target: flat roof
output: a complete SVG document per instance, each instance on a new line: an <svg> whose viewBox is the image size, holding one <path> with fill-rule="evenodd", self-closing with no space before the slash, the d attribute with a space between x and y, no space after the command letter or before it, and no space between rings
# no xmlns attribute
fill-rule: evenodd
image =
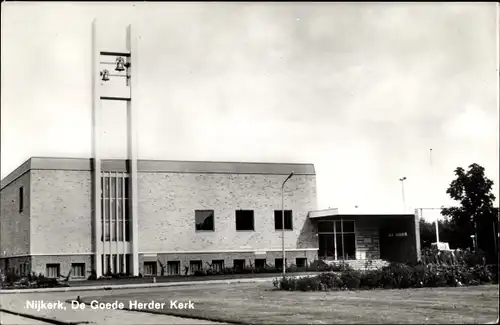
<svg viewBox="0 0 500 325"><path fill-rule="evenodd" d="M138 160L137 163L138 172L147 173L201 173L224 174L251 174L274 175L289 175L292 171L297 175L316 175L314 165L310 163L278 163L256 162L226 162L204 161L185 161L163 160ZM65 158L43 157L32 157L12 172L1 181L1 187L2 189L16 179L25 173L30 170L62 170L85 171L93 171L92 158ZM127 172L127 160L121 159L102 159L102 171L107 172Z"/></svg>
<svg viewBox="0 0 500 325"><path fill-rule="evenodd" d="M371 210L367 209L360 210L358 211L354 210L348 211L350 210L341 211L337 208L326 209L313 211L309 211L309 219L316 219L330 217L334 216L339 217L369 216L384 216L388 217L407 216L414 216L414 213L407 212L385 211L380 211L376 209Z"/></svg>

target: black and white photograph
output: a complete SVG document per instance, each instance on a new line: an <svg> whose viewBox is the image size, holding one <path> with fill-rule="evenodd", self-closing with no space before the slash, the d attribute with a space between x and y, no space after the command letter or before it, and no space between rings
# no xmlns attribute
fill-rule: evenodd
<svg viewBox="0 0 500 325"><path fill-rule="evenodd" d="M497 2L139 2L3 1L1 10L0 281L0 324L416 324L499 324L499 298L500 66L500 8Z"/></svg>

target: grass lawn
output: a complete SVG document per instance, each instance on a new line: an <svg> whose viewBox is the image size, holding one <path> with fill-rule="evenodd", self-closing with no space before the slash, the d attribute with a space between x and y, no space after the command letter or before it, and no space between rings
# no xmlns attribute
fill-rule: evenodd
<svg viewBox="0 0 500 325"><path fill-rule="evenodd" d="M250 324L315 324L340 323L483 323L495 320L498 316L498 285L454 288L433 288L398 290L384 290L349 292L295 292L273 291L271 282L254 284L201 285L181 287L153 288L118 291L105 296L84 298L85 303L95 299L101 302L122 301L127 307L130 300L145 302L166 302L165 309L158 311L165 314L184 316L226 322L236 322ZM194 310L178 310L170 309L170 300L186 301L191 300L194 304Z"/></svg>

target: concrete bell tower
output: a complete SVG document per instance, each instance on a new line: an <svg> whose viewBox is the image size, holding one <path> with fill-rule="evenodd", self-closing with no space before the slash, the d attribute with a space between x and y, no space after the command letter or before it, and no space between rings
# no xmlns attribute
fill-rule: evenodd
<svg viewBox="0 0 500 325"><path fill-rule="evenodd" d="M137 72L137 39L130 24L126 29L126 43L123 50L118 50L103 48L99 38L100 33L98 21L94 20L92 27L92 126L93 146L92 160L93 206L93 248L94 260L93 267L98 278L107 272L106 268L116 273L124 271L137 276L139 272L138 239L138 227L137 160L137 109L135 103L137 103ZM127 162L126 173L121 173L103 170L103 153L101 149L101 105L103 101L119 101L126 102L127 126ZM102 189L115 186L114 192L127 193L127 198L124 193L122 198L104 193ZM114 206L105 206L103 202L115 202ZM103 184L104 180L113 180L108 184ZM103 199L107 195L112 199ZM119 207L118 203L126 205ZM127 265L120 268L120 264Z"/></svg>

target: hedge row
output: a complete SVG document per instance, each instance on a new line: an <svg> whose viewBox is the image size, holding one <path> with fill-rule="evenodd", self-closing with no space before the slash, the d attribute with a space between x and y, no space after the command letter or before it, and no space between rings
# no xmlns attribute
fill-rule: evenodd
<svg viewBox="0 0 500 325"><path fill-rule="evenodd" d="M274 287L279 290L298 291L354 290L387 289L397 289L431 287L443 287L469 285L476 285L488 283L498 283L498 269L491 266L478 265L471 267L464 265L448 265L428 264L408 265L400 263L393 263L390 265L377 270L365 271L358 271L346 266L344 270L340 272L326 272L316 276L310 277L296 278L286 277L274 280Z"/></svg>

